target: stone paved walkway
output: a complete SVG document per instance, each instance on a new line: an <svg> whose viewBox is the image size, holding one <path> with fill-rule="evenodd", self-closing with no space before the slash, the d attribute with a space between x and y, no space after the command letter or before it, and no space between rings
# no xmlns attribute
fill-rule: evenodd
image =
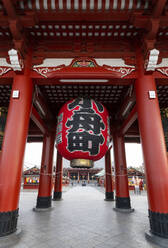
<svg viewBox="0 0 168 248"><path fill-rule="evenodd" d="M13 248L108 248L154 248L158 247L146 241L144 234L149 228L147 213L147 203L146 194L138 195L131 194L132 207L135 208L135 212L128 214L120 213L113 211L114 202L110 202L104 201L104 195L102 191L95 187L91 186L81 187L83 186L74 186L63 194L63 200L59 202L53 202L53 210L48 212L34 212L32 209L36 203L37 192L21 192L19 224L22 230L22 234L20 239L17 244L14 245Z"/></svg>

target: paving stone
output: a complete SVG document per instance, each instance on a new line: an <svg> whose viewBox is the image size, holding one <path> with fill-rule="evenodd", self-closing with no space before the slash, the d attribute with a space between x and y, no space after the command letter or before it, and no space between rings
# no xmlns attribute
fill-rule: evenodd
<svg viewBox="0 0 168 248"><path fill-rule="evenodd" d="M149 228L147 198L145 191L142 195L135 195L131 191L131 202L135 212L127 214L113 211L113 207L115 206L115 202L110 202L104 201L104 192L103 188L90 186L83 187L79 185L78 186L66 188L65 192L63 194L63 200L58 202L52 202L53 210L48 212L33 212L32 209L35 206L37 197L37 191L22 191L21 194L19 215L19 225L22 229L22 236L18 244L13 246L12 248L64 248L128 248L155 248L159 247L148 242L145 238L144 234Z"/></svg>

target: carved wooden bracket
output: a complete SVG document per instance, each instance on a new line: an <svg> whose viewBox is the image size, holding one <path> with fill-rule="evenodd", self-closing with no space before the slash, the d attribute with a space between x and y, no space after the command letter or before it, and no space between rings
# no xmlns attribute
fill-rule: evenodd
<svg viewBox="0 0 168 248"><path fill-rule="evenodd" d="M55 67L42 67L34 66L33 70L35 71L42 76L46 78L52 78L56 76L59 72L64 73L104 73L109 74L115 78L123 78L128 75L132 73L135 69L135 67L128 66L124 67L109 66L107 65L99 66L94 59L90 58L76 58L78 59L73 59L69 66L62 65Z"/></svg>
<svg viewBox="0 0 168 248"><path fill-rule="evenodd" d="M12 68L6 67L0 67L0 76L4 75L5 74L9 71L13 69Z"/></svg>
<svg viewBox="0 0 168 248"><path fill-rule="evenodd" d="M168 78L168 67L159 67L161 68L157 68L156 70L163 74L164 76L165 74Z"/></svg>

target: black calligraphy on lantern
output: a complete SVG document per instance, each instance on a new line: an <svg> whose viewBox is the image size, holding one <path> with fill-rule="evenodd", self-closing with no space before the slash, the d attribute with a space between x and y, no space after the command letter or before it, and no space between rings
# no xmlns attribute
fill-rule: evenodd
<svg viewBox="0 0 168 248"><path fill-rule="evenodd" d="M66 125L69 129L68 128L67 141L68 147L67 147L70 152L77 151L89 152L93 156L98 154L100 149L100 144L101 146L104 142L104 138L101 131L105 129L105 125L102 118L98 113L104 110L103 106L99 103L95 103L96 106L98 111L96 113L93 107L93 101L89 99L84 99L80 98L75 100L67 106L70 110L74 109L73 114L71 118L67 120ZM75 109L78 105L79 106L78 110Z"/></svg>
<svg viewBox="0 0 168 248"><path fill-rule="evenodd" d="M68 147L69 151L73 152L74 151L79 151L90 152L90 155L97 155L99 151L99 145L104 143L104 139L102 135L98 136L97 135L89 134L89 133L85 131L83 132L79 132L77 133L73 132L68 134Z"/></svg>
<svg viewBox="0 0 168 248"><path fill-rule="evenodd" d="M68 105L69 110L71 110L78 106L82 107L81 108L81 111L85 111L92 112L93 114L94 110L92 108L92 101L91 99L83 98L78 98L76 99L72 102L69 104ZM102 113L104 111L103 104L102 106L99 102L95 101L93 102L96 104L98 111Z"/></svg>
<svg viewBox="0 0 168 248"><path fill-rule="evenodd" d="M103 124L102 119L98 114L94 113L93 114L87 113L80 113L80 111L75 111L75 113L72 120L68 120L66 124L67 127L71 127L69 131L70 132L76 132L80 129L82 129L88 131L93 131L94 134L100 134L102 128L103 130L105 127L104 122Z"/></svg>

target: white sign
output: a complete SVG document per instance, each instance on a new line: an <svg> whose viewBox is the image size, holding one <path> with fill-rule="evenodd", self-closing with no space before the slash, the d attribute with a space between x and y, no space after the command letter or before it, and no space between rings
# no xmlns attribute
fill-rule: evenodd
<svg viewBox="0 0 168 248"><path fill-rule="evenodd" d="M149 91L149 98L151 99L155 99L156 97L156 92L154 91Z"/></svg>
<svg viewBox="0 0 168 248"><path fill-rule="evenodd" d="M19 98L19 92L20 94L19 90L13 90L12 97L13 98Z"/></svg>

